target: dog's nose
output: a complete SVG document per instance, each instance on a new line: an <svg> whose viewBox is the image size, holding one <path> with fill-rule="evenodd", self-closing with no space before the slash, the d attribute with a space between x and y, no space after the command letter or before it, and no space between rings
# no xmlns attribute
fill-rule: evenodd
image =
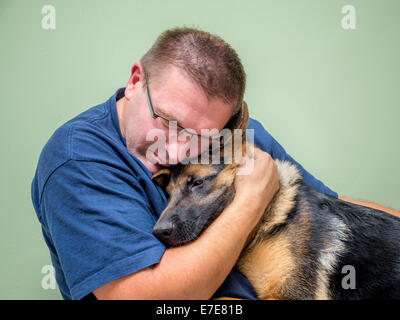
<svg viewBox="0 0 400 320"><path fill-rule="evenodd" d="M156 224L153 230L153 234L158 238L161 240L166 240L170 238L173 233L174 229L174 225L173 223L169 221L164 221L166 222L158 223Z"/></svg>

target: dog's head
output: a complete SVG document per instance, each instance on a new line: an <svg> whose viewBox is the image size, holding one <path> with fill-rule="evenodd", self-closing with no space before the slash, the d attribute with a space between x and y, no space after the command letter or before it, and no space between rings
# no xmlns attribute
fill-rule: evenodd
<svg viewBox="0 0 400 320"><path fill-rule="evenodd" d="M169 198L168 204L153 229L153 234L168 246L177 246L185 244L197 238L203 230L207 228L232 201L235 193L234 188L235 165L214 165L190 164L188 165L180 165L167 169L162 169L153 176L153 180L164 188Z"/></svg>
<svg viewBox="0 0 400 320"><path fill-rule="evenodd" d="M235 156L233 156L233 149L237 150L239 146L232 143L229 152L223 147L220 154L222 160L220 164L189 164L185 165L179 164L173 167L163 169L153 175L153 180L165 190L169 198L168 204L153 229L153 234L158 237L161 241L170 246L178 246L189 242L197 238L203 230L207 228L232 201L235 193L234 186L234 180L236 171ZM248 119L248 111L246 102L242 102L242 108L232 118L225 127L231 130L238 129L242 129L240 151L241 154L246 149L245 144L245 131L247 127ZM230 164L223 163L228 153L232 155Z"/></svg>

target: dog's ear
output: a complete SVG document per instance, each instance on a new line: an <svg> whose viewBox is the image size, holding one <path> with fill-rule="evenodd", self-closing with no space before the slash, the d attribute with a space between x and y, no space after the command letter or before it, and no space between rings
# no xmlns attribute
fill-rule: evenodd
<svg viewBox="0 0 400 320"><path fill-rule="evenodd" d="M244 101L242 101L242 105L239 111L230 119L225 128L231 130L232 136L233 137L235 133L235 129L241 129L241 140L243 144L246 140L246 130L248 125L249 115L247 103ZM228 141L221 141L221 148L223 148L225 143L231 143Z"/></svg>
<svg viewBox="0 0 400 320"><path fill-rule="evenodd" d="M242 101L242 105L238 112L230 119L226 126L226 128L230 129L231 130L238 129L242 129L244 133L247 128L248 124L249 115L247 103L244 101Z"/></svg>
<svg viewBox="0 0 400 320"><path fill-rule="evenodd" d="M241 102L241 107L236 114L232 116L222 131L229 130L231 134L229 135L224 135L220 136L219 145L215 146L213 142L209 149L204 152L209 153L205 155L208 159L212 158L216 149L218 152L220 157L226 159L228 162L233 156L233 149L238 148L246 142L246 131L248 124L249 115L247 103L244 101ZM238 133L235 133L235 129L241 129L241 135L238 140L237 139L233 139L235 134L238 135ZM240 142L238 146L237 142L235 147L233 140Z"/></svg>
<svg viewBox="0 0 400 320"><path fill-rule="evenodd" d="M224 157L225 161L229 161L231 159L238 158L235 160L240 161L241 156L245 154L246 136L246 130L248 125L249 115L247 103L244 101L242 101L242 105L239 111L232 117L228 123L225 128L231 130L231 138L226 141L222 138L220 144L221 153L221 157ZM235 129L240 129L242 132L235 132Z"/></svg>
<svg viewBox="0 0 400 320"><path fill-rule="evenodd" d="M166 168L163 168L157 172L152 176L152 180L158 185L162 188L165 189L170 179L171 173L170 169Z"/></svg>

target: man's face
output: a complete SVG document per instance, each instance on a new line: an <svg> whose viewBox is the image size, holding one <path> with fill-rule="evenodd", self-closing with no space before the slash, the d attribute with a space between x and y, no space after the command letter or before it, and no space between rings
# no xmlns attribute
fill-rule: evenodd
<svg viewBox="0 0 400 320"><path fill-rule="evenodd" d="M126 141L128 151L141 160L151 173L155 173L163 166L167 166L182 161L186 155L187 145L188 140L174 139L174 135L170 136L170 128L165 120L159 118L153 119L147 97L146 87L143 88L144 74L143 69L140 63L136 63L132 69L132 73L125 90L125 97L116 102L121 131ZM150 81L149 85L154 112L163 117L177 122L180 127L186 128L200 134L202 129L223 129L232 115L234 105L225 103L222 99L209 100L201 88L196 84L179 68L170 65L161 74ZM153 132L158 134L164 133L165 138L163 142L166 153L166 158L160 157L157 153L147 152L148 148L156 142L146 137ZM191 156L198 155L201 151L199 142L196 154L191 153Z"/></svg>

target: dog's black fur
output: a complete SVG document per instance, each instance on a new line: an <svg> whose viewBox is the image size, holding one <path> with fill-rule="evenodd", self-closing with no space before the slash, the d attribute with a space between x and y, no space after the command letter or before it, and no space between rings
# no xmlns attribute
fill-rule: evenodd
<svg viewBox="0 0 400 320"><path fill-rule="evenodd" d="M325 194L320 193L311 188L302 181L299 181L297 198L307 199L312 219L311 224L313 228L310 239L310 248L318 252L323 249L323 245L320 241L329 216L335 216L343 222L348 228L348 238L344 241L345 249L338 259L330 280L330 290L332 299L400 299L400 219L385 212L347 202ZM356 273L356 289L344 289L342 285L343 274L341 268L346 265L354 266ZM312 268L305 273L312 277Z"/></svg>

